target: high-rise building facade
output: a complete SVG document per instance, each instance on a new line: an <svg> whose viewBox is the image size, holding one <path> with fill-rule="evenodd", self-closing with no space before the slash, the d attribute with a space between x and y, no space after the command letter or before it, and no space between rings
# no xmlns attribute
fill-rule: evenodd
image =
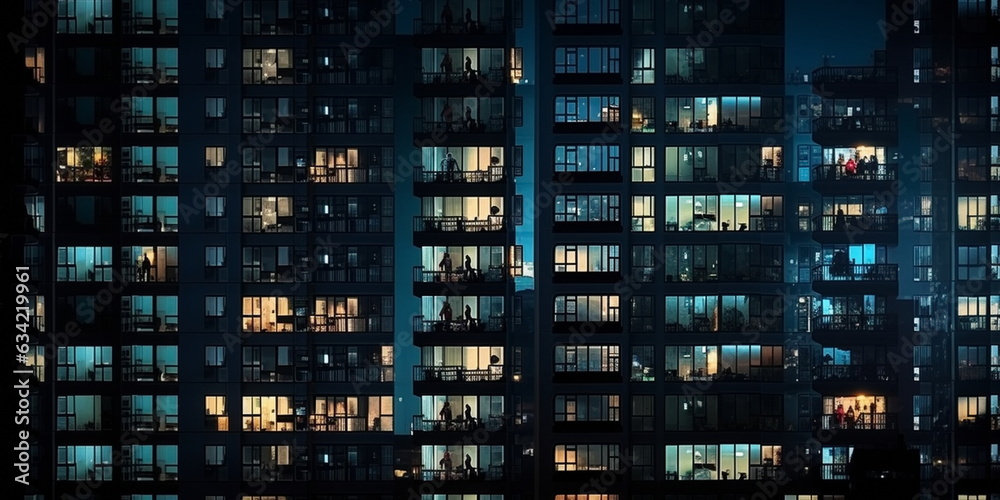
<svg viewBox="0 0 1000 500"><path fill-rule="evenodd" d="M786 322L784 260L789 225L784 144L784 11L782 2L603 1L593 2L542 2L536 14L551 23L538 29L538 73L536 169L538 183L553 182L558 186L551 209L536 218L536 256L538 408L536 460L540 498L570 499L683 498L687 495L753 494L750 480L764 479L779 467L783 446L796 442L782 432L796 401L786 395Z"/></svg>
<svg viewBox="0 0 1000 500"><path fill-rule="evenodd" d="M27 414L29 497L131 500L491 500L754 499L819 500L924 495L961 500L994 500L1000 469L999 243L994 239L1000 208L992 183L1000 179L1000 28L996 0L922 0L885 6L885 48L868 67L825 67L787 76L784 0L205 0L57 0L30 5L13 41L22 57L24 132L15 136L17 170L5 264L27 285L16 322L29 333Z"/></svg>

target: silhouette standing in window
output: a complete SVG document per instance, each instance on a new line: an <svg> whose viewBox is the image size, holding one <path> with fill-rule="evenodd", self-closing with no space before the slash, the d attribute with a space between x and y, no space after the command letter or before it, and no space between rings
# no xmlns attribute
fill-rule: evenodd
<svg viewBox="0 0 1000 500"><path fill-rule="evenodd" d="M471 57L467 56L465 59L464 74L465 78L470 82L474 80L475 75L475 71L473 68L473 63Z"/></svg>
<svg viewBox="0 0 1000 500"><path fill-rule="evenodd" d="M444 33L451 33L451 26L454 20L453 13L450 6L450 1L446 1L443 7L441 14L441 20L444 25Z"/></svg>
<svg viewBox="0 0 1000 500"><path fill-rule="evenodd" d="M473 18L471 8L467 8L465 12L466 31L471 34L473 30L476 25L476 23Z"/></svg>
<svg viewBox="0 0 1000 500"><path fill-rule="evenodd" d="M445 52L444 56L439 66L444 74L444 81L449 81L452 73L453 73L453 61L449 53Z"/></svg>
<svg viewBox="0 0 1000 500"><path fill-rule="evenodd" d="M451 276L453 264L449 253L445 253L443 257L438 266L440 270L444 272L444 281L451 281Z"/></svg>
<svg viewBox="0 0 1000 500"><path fill-rule="evenodd" d="M454 111L450 103L446 101L442 109L441 114L441 119L444 123L444 128L446 132L453 132Z"/></svg>
<svg viewBox="0 0 1000 500"><path fill-rule="evenodd" d="M457 179L458 175L457 171L458 169L458 163L451 153L447 153L446 158L442 161L442 165L447 173L447 179L449 182L453 182Z"/></svg>
<svg viewBox="0 0 1000 500"><path fill-rule="evenodd" d="M449 303L445 301L440 312L439 313L439 317L445 322L446 326L452 322L453 316L453 312L451 307Z"/></svg>
<svg viewBox="0 0 1000 500"><path fill-rule="evenodd" d="M466 106L465 113L465 127L467 131L471 132L476 129L476 123L474 119L473 119L471 107Z"/></svg>

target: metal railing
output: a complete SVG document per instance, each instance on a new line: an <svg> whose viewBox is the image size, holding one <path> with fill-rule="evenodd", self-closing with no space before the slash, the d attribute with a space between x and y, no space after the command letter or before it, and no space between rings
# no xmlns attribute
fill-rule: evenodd
<svg viewBox="0 0 1000 500"><path fill-rule="evenodd" d="M895 332L897 321L896 315L892 314L831 314L812 317L812 328L814 332L853 331L878 331Z"/></svg>
<svg viewBox="0 0 1000 500"><path fill-rule="evenodd" d="M465 232L469 233L482 232L492 232L501 231L506 228L506 217L502 215L491 215L485 220L480 220L476 218L472 220L462 216L414 216L413 232Z"/></svg>
<svg viewBox="0 0 1000 500"><path fill-rule="evenodd" d="M849 171L845 165L839 164L829 164L819 165L813 168L813 179L818 182L831 181L893 181L897 179L898 164L894 163L880 163L876 164L868 163L857 165L853 173Z"/></svg>
<svg viewBox="0 0 1000 500"><path fill-rule="evenodd" d="M844 232L850 234L857 234L863 232L897 232L899 225L898 214L876 214L854 215L826 215L813 217L813 231L834 232Z"/></svg>
<svg viewBox="0 0 1000 500"><path fill-rule="evenodd" d="M414 415L412 422L412 430L415 432L440 432L473 431L479 429L485 429L486 431L493 432L500 430L504 425L504 419L503 415L492 414L485 418L479 417L474 417L471 423L465 420L463 415L457 418L449 421L438 419L428 419L421 415Z"/></svg>
<svg viewBox="0 0 1000 500"><path fill-rule="evenodd" d="M468 183L501 182L506 179L505 167L501 165L490 165L487 170L476 170L470 171L456 170L451 172L444 170L434 170L423 167L416 167L414 176L417 183Z"/></svg>
<svg viewBox="0 0 1000 500"><path fill-rule="evenodd" d="M469 134L498 133L502 133L507 130L506 121L503 117L490 117L484 120L476 119L467 122L462 113L456 110L453 121L441 120L431 120L421 117L414 118L414 132L419 133Z"/></svg>
<svg viewBox="0 0 1000 500"><path fill-rule="evenodd" d="M418 365L413 367L413 380L417 382L498 382L504 380L504 370L502 365L493 365L486 369L466 369L460 366L440 366Z"/></svg>
<svg viewBox="0 0 1000 500"><path fill-rule="evenodd" d="M812 282L845 281L882 282L894 282L898 280L898 264L869 264L853 265L846 263L842 264L833 264L817 266L812 269Z"/></svg>
<svg viewBox="0 0 1000 500"><path fill-rule="evenodd" d="M440 320L428 320L423 316L417 316L413 318L413 328L414 332L423 333L467 333L471 332L488 333L502 333L506 331L506 322L504 318L500 316L490 316L485 321L480 318L475 318L472 323L462 319L448 321Z"/></svg>
<svg viewBox="0 0 1000 500"><path fill-rule="evenodd" d="M896 133L898 128L896 116L883 116L861 115L859 116L827 117L820 117L813 120L813 128L814 132L873 132Z"/></svg>
<svg viewBox="0 0 1000 500"><path fill-rule="evenodd" d="M815 379L826 381L839 380L873 382L882 382L895 381L898 373L889 366L883 365L833 365L825 364L815 367Z"/></svg>
<svg viewBox="0 0 1000 500"><path fill-rule="evenodd" d="M897 82L897 68L893 67L880 66L848 67L835 67L829 66L816 69L812 73L812 80L814 84L835 83L880 83L893 84Z"/></svg>
<svg viewBox="0 0 1000 500"><path fill-rule="evenodd" d="M502 267L496 266L490 266L485 272L481 269L475 269L467 270L461 267L455 269L450 271L428 270L422 266L414 266L413 280L417 283L502 283L507 281L508 274Z"/></svg>

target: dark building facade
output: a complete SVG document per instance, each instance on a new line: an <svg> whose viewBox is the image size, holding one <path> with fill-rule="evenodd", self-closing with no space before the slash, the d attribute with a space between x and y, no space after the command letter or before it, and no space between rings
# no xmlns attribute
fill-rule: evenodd
<svg viewBox="0 0 1000 500"><path fill-rule="evenodd" d="M23 327L32 340L23 363L29 372L28 430L29 499L204 500L502 500L739 499L831 500L901 493L959 500L995 500L1000 471L1000 295L997 291L1000 159L1000 28L995 0L929 0L885 5L886 46L867 67L828 67L787 75L784 0L425 0L205 0L58 0L29 5L17 44L23 131L13 136L15 171L3 262L26 284Z"/></svg>

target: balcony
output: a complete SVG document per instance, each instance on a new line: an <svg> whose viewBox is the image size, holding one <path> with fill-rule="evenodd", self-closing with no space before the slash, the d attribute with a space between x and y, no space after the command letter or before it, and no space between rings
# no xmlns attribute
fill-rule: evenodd
<svg viewBox="0 0 1000 500"><path fill-rule="evenodd" d="M413 220L414 242L416 246L453 246L465 245L474 243L483 246L500 246L508 244L507 223L507 217L499 215L489 215L485 221L477 218L470 220L462 216L415 216Z"/></svg>
<svg viewBox="0 0 1000 500"><path fill-rule="evenodd" d="M449 172L445 170L434 170L423 167L415 167L414 172L414 195L419 197L442 196L453 195L458 191L464 196L496 196L501 195L507 191L507 183L506 166L495 164L490 166L485 170L473 170L469 171L457 170Z"/></svg>
<svg viewBox="0 0 1000 500"><path fill-rule="evenodd" d="M122 232L177 232L179 225L178 216L174 215L155 216L149 215L129 215L123 212L122 217Z"/></svg>
<svg viewBox="0 0 1000 500"><path fill-rule="evenodd" d="M506 440L505 434L506 428L504 415L492 414L485 418L475 418L470 422L466 422L461 414L453 421L429 419L422 415L414 415L411 426L414 438L418 444L453 444L461 441L474 433L478 435L485 431L486 442L476 442L482 445L502 445Z"/></svg>
<svg viewBox="0 0 1000 500"><path fill-rule="evenodd" d="M895 92L897 81L897 68L881 66L869 66L865 67L823 67L812 71L813 92L822 97L827 97L826 93L834 93L838 95L855 95L862 98L885 93Z"/></svg>
<svg viewBox="0 0 1000 500"><path fill-rule="evenodd" d="M502 95L506 93L506 86L510 81L508 72L503 68L490 67L486 71L473 70L472 75L465 71L432 72L417 70L413 93L418 97L451 96L474 97L480 97L480 94L497 95Z"/></svg>
<svg viewBox="0 0 1000 500"><path fill-rule="evenodd" d="M878 394L892 392L896 387L898 380L898 373L892 366L877 364L843 365L835 365L826 364L814 367L813 376L813 386L816 391L822 394L839 395L850 393Z"/></svg>
<svg viewBox="0 0 1000 500"><path fill-rule="evenodd" d="M453 40L457 43L462 42L475 45L476 40L469 37L488 35L501 35L507 33L507 17L492 18L485 22L476 20L470 25L456 14L454 22L448 23L434 22L420 18L414 19L413 31L416 37L425 39L421 41L438 43ZM503 43L502 39L497 43Z"/></svg>
<svg viewBox="0 0 1000 500"><path fill-rule="evenodd" d="M813 121L813 140L822 145L841 145L865 143L873 143L889 145L897 144L897 116L883 116L861 115L859 116L829 116L817 118Z"/></svg>
<svg viewBox="0 0 1000 500"><path fill-rule="evenodd" d="M505 295L505 284L509 282L509 271L502 266L490 266L485 271L481 269L471 269L467 270L461 267L451 271L428 270L422 266L415 266L413 270L414 290L414 295L421 296L433 296L437 295L448 296L471 295Z"/></svg>
<svg viewBox="0 0 1000 500"><path fill-rule="evenodd" d="M820 243L885 244L897 243L898 239L899 220L897 214L834 215L826 214L816 216L812 219L813 227L813 239Z"/></svg>
<svg viewBox="0 0 1000 500"><path fill-rule="evenodd" d="M985 166L969 165L959 164L957 172L957 180L961 182L1000 182L1000 160L994 158L993 161L994 164Z"/></svg>
<svg viewBox="0 0 1000 500"><path fill-rule="evenodd" d="M752 117L745 123L735 123L731 121L716 123L706 120L697 120L688 122L666 121L666 133L745 133L768 134L781 134L787 125L782 118L758 117Z"/></svg>
<svg viewBox="0 0 1000 500"><path fill-rule="evenodd" d="M971 366L958 366L958 381L991 381L995 382L1000 381L1000 368L994 366L982 365L975 365Z"/></svg>
<svg viewBox="0 0 1000 500"><path fill-rule="evenodd" d="M822 294L834 294L854 288L858 282L864 283L866 289L872 286L877 286L881 289L886 288L896 289L898 285L898 264L866 264L854 265L846 263L834 263L813 267L811 274L814 290ZM843 254L845 259L847 254Z"/></svg>
<svg viewBox="0 0 1000 500"><path fill-rule="evenodd" d="M895 342L898 338L897 314L827 314L812 317L812 337L814 341L826 346Z"/></svg>
<svg viewBox="0 0 1000 500"><path fill-rule="evenodd" d="M823 430L833 430L849 432L852 431L894 431L898 430L898 414L894 413L872 413L861 412L856 415L824 414L820 416L820 425ZM895 438L895 432L892 437Z"/></svg>
<svg viewBox="0 0 1000 500"><path fill-rule="evenodd" d="M685 373L678 373L678 370L666 370L664 376L664 382L784 382L784 366L750 366L738 368L735 372L730 368L718 372L708 373L701 367L697 370L693 369Z"/></svg>
<svg viewBox="0 0 1000 500"><path fill-rule="evenodd" d="M963 315L956 318L956 330L971 332L984 332L988 331L995 332L1000 331L1000 317L983 315Z"/></svg>
<svg viewBox="0 0 1000 500"><path fill-rule="evenodd" d="M429 320L424 316L417 316L413 318L414 346L421 346L439 345L452 346L504 345L507 331L505 318L501 316L490 316L484 320L480 318L474 318L472 322L461 319L448 321L440 320Z"/></svg>
<svg viewBox="0 0 1000 500"><path fill-rule="evenodd" d="M444 366L418 365L413 367L414 393L419 395L430 394L442 394L446 395L472 392L476 394L503 394L506 380L505 371L503 365L491 365L486 369L466 369L460 366Z"/></svg>
<svg viewBox="0 0 1000 500"><path fill-rule="evenodd" d="M152 315L134 314L122 313L122 331L128 333L176 332L178 325L178 315Z"/></svg>
<svg viewBox="0 0 1000 500"><path fill-rule="evenodd" d="M841 194L854 194L859 190L866 193L874 191L880 192L891 188L892 184L898 177L898 164L892 163L882 163L875 165L863 164L850 171L846 166L837 164L815 166L812 171L814 189L820 193Z"/></svg>
<svg viewBox="0 0 1000 500"><path fill-rule="evenodd" d="M507 127L505 118L497 116L492 116L484 120L474 120L467 122L460 117L450 122L443 120L432 120L422 117L415 118L413 128L415 141L433 141L436 146L447 146L454 142L456 146L460 142L470 145L502 145L506 138Z"/></svg>

